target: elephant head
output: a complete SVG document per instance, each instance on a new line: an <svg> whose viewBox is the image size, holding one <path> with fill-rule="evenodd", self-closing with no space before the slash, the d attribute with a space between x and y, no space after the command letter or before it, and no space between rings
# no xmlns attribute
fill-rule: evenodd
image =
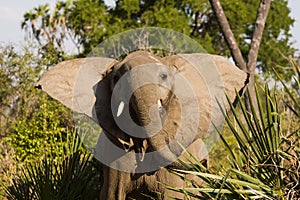
<svg viewBox="0 0 300 200"><path fill-rule="evenodd" d="M134 164L134 172L146 172L155 170L168 165L172 165L183 152L182 146L187 148L196 141L207 135L216 126L222 123L222 117L217 100L226 107L225 98L225 92L232 102L235 98L235 90L239 90L245 86L247 75L238 69L223 57L206 54L179 54L161 58L145 51L136 51L126 56L123 60L119 61L106 58L89 58L63 62L59 64L44 75L39 83L46 92L76 112L84 113L97 121L105 133L107 141L122 152L119 157L125 157L122 162L129 162L129 158Z"/></svg>
<svg viewBox="0 0 300 200"><path fill-rule="evenodd" d="M175 97L171 90L174 85L174 77L176 72L174 68L163 64L160 58L147 52L139 51L129 55L123 60L115 64L105 73L104 77L97 86L96 93L96 100L95 105L96 115L100 125L105 131L105 132L118 139L117 145L121 145L124 150L128 151L132 149L139 154L139 160L143 161L146 151L154 151L161 147L157 142L165 140L162 133L158 134L158 132L162 131L170 108L174 103ZM109 110L106 106L110 106ZM173 120L177 120L175 116ZM161 139L155 138L159 136Z"/></svg>

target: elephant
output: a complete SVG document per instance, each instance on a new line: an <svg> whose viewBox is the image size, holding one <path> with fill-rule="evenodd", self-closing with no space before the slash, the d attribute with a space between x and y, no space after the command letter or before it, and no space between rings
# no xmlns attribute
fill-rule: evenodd
<svg viewBox="0 0 300 200"><path fill-rule="evenodd" d="M219 107L229 108L225 93L229 101L234 102L236 95L236 91L243 91L247 83L247 74L240 70L225 58L220 56L200 53L188 54L176 54L163 57L154 54L148 51L140 50L130 53L124 58L119 60L101 57L85 58L64 61L43 74L38 84L49 95L74 111L88 116L99 124L102 129L93 155L103 164L103 185L101 189L100 199L147 199L145 195L152 195L159 199L167 199L172 196L183 200L184 197L174 191L168 190L166 184L182 188L191 186L177 176L169 172L169 169L185 169L181 162L191 163L190 153L208 167L209 162L208 155L209 149L206 145L204 139L217 127L223 124L223 116ZM194 183L201 184L200 180L185 174L180 174L194 180Z"/></svg>

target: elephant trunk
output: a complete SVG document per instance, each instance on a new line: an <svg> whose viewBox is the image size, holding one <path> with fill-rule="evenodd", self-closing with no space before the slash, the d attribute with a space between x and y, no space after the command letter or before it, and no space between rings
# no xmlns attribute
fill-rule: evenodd
<svg viewBox="0 0 300 200"><path fill-rule="evenodd" d="M137 121L138 125L145 128L145 132L141 135L146 134L145 136L147 137L151 135L157 134L159 130L161 130L163 123L162 117L160 114L160 107L162 107L159 94L158 94L157 90L157 86L149 84L137 89L134 93L131 100L131 106L133 109L137 117Z"/></svg>
<svg viewBox="0 0 300 200"><path fill-rule="evenodd" d="M156 155L153 157L151 156L147 158L152 160L149 161L153 163L153 158L157 164L154 165L159 165L163 167L168 163L172 162L174 158L174 155L168 146L168 134L164 128L165 116L160 112L164 109L162 106L161 97L159 93L158 86L149 84L137 89L134 93L131 100L131 105L138 120L138 125L145 128L142 128L143 132L138 135L143 135L146 139L147 143L146 148L148 149L144 149L144 153L147 152L156 152L152 155ZM142 146L145 147L145 145Z"/></svg>

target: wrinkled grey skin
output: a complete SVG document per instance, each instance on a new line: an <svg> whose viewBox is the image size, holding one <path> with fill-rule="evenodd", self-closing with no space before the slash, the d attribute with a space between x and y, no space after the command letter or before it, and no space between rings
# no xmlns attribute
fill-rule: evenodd
<svg viewBox="0 0 300 200"><path fill-rule="evenodd" d="M168 148L160 152L154 157L144 156L149 152L153 152L158 150L163 147L168 147L168 143L176 134L180 121L180 107L176 98L172 92L174 85L174 77L177 72L175 67L166 65L161 58L142 51L132 53L121 62L116 64L106 72L105 76L97 87L95 108L97 118L107 137L112 143L128 152L136 152L131 159L139 172L145 170L147 173L124 172L105 166L104 167L104 184L101 193L101 199L117 199L134 198L139 199L146 198L140 194L147 193L155 191L163 194L174 193L165 188L161 183L169 183L180 187L184 187L185 183L177 177L169 173L164 167L166 162L171 162L172 154L181 155L182 149L177 152L172 151ZM194 149L190 146L188 151L194 151L193 153L200 156L200 140L192 137L188 144L196 143ZM124 114L116 115L120 102L124 102L125 108L129 109L130 116ZM128 123L131 119L141 127L148 127L143 129L128 127ZM151 167L151 163L155 163L161 165L161 169L154 171L147 168ZM125 127L125 131L120 129L114 120L120 120L121 126ZM125 81L118 84L120 79L126 75L128 76ZM118 166L129 164L125 161L119 161ZM126 97L129 91L134 91L130 98ZM106 87L107 95L103 95L104 87ZM112 95L114 90L117 90L117 95ZM107 108L111 101L112 108ZM173 168L175 163L168 166ZM142 70L133 70L142 68L146 67ZM205 158L198 157L199 159L204 160ZM160 100L162 106L158 105ZM144 83L149 81L149 85ZM163 198L162 195L157 198ZM106 145L102 143L102 147ZM101 85L107 81L103 86ZM177 162L177 169L179 165Z"/></svg>
<svg viewBox="0 0 300 200"><path fill-rule="evenodd" d="M184 117L184 106L191 109L188 113L194 112L199 116L185 124L184 129L179 141L191 153L206 165L208 161L207 149L201 138L208 133L212 122L219 123L216 106L210 103L217 96L211 96L208 85L216 84L215 87L227 93L229 99L233 102L235 98L235 89L239 90L245 86L246 75L222 57L205 54L191 54L184 57L193 58L188 61L179 55L160 58L148 52L138 51L130 54L123 61L113 61L103 58L78 59L61 63L43 75L39 83L48 94L76 112L84 113L97 120L103 131L98 140L95 156L100 161L104 160L103 165L103 185L101 190L100 199L122 200L131 198L138 199L147 199L142 194L154 195L159 199L166 199L169 195L183 200L184 196L167 189L164 184L180 187L191 187L184 181L170 173L167 169L182 169L181 165L174 159L174 155L183 160L189 156L181 147L171 141L176 140ZM173 93L182 84L178 76L183 76L189 83L195 93L199 110L195 109L189 98L183 102ZM216 75L221 79L222 85L216 83L215 77L207 80L198 76L194 66L200 65L203 69L201 76L210 76L206 60L217 67ZM96 66L102 63L111 63L99 81L99 73ZM193 180L195 184L201 185L201 181L190 175L181 175ZM75 94L73 87L77 88L76 79L79 83L79 92ZM112 147L120 149L121 153L113 154ZM88 83L84 84L86 77L88 77ZM88 66L93 68L85 68L84 63ZM96 103L92 100L96 95ZM81 74L83 79L78 78ZM94 93L90 92L93 87ZM196 125L196 129L191 128Z"/></svg>

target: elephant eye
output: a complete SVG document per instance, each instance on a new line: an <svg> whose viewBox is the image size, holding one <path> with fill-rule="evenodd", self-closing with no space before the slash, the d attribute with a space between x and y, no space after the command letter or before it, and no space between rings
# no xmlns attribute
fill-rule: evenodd
<svg viewBox="0 0 300 200"><path fill-rule="evenodd" d="M160 75L161 79L165 81L166 79L167 81L167 76L168 78L167 73L163 73L161 74Z"/></svg>

